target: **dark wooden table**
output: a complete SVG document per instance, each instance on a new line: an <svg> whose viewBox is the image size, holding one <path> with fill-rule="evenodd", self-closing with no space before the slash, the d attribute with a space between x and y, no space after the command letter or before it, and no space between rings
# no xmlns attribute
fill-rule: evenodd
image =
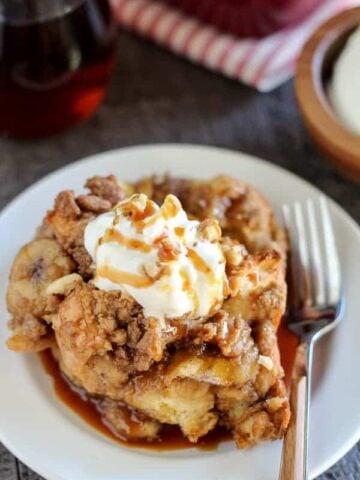
<svg viewBox="0 0 360 480"><path fill-rule="evenodd" d="M360 218L360 201L359 188L341 177L323 160L310 141L302 124L295 102L292 81L270 93L262 94L191 64L129 34L122 33L119 38L118 62L107 99L95 117L89 122L61 135L41 141L27 142L0 139L0 208L26 187L47 173L82 157L106 150L136 144L171 142L183 142L222 146L256 155L290 170L314 184L339 203L359 222ZM337 464L317 480L360 480L360 443ZM0 444L0 480L40 480L38 476L20 462Z"/></svg>

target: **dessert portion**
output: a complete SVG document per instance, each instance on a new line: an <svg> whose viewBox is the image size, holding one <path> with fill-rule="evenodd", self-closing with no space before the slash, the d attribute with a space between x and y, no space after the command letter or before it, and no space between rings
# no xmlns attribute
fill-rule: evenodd
<svg viewBox="0 0 360 480"><path fill-rule="evenodd" d="M12 350L37 352L50 348L65 376L75 385L96 398L105 423L128 441L144 438L149 441L159 441L164 425L178 425L189 440L195 443L219 424L231 431L238 447L244 448L264 440L281 438L286 429L290 414L280 362L276 333L285 307L286 294L285 273L286 242L265 199L251 187L237 180L222 175L206 182L162 176L146 178L132 184L121 182L114 176L91 178L85 183L90 192L76 197L74 192L65 190L56 197L54 207L46 215L33 240L21 249L14 261L7 294L8 309L12 316L9 326L13 330L7 346Z"/></svg>

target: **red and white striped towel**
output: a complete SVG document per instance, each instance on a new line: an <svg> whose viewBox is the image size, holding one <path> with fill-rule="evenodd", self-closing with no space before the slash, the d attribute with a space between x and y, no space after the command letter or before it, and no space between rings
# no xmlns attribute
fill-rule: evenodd
<svg viewBox="0 0 360 480"><path fill-rule="evenodd" d="M359 0L328 0L323 4L310 16L295 28L283 30L262 39L241 39L223 32L156 0L112 0L116 17L120 25L133 30L139 34L185 57L210 69L220 72L229 77L234 78L254 87L261 91L270 91L292 76L296 59L303 44L314 29L328 18L342 10L359 4Z"/></svg>

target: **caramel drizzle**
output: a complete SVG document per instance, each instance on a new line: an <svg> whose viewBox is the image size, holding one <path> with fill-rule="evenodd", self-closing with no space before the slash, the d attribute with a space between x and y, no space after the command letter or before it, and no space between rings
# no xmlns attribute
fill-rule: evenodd
<svg viewBox="0 0 360 480"><path fill-rule="evenodd" d="M216 280L215 274L207 264L197 253L197 252L192 249L188 249L188 256L191 261L196 269L201 272L205 274L209 280L209 282L215 284ZM194 299L194 312L198 311L199 305L199 301L194 291L192 291L190 296ZM215 302L212 306L210 310L209 315L213 315L219 308L219 302Z"/></svg>
<svg viewBox="0 0 360 480"><path fill-rule="evenodd" d="M159 212L158 214L154 214L151 218L147 218L144 220L135 220L133 221L133 225L137 233L142 233L145 228L150 226L152 225L161 218L161 214Z"/></svg>
<svg viewBox="0 0 360 480"><path fill-rule="evenodd" d="M161 209L156 213L153 203L149 201L143 211L132 211L131 218L134 228L138 233L142 233L143 229L155 223L158 219L162 218L168 220L176 216L178 212L178 205L171 198L167 197ZM114 283L128 285L137 288L146 288L151 286L156 280L148 277L138 275L119 270L109 266L103 266L98 269L97 277L102 277L107 279ZM115 242L130 249L139 250L148 254L153 247L140 240L126 237L120 232L114 228L110 228L105 232L104 236L100 239L99 244L110 242ZM195 269L205 274L211 283L216 280L213 272L203 259L192 249L188 249L187 255ZM183 291L187 294L193 305L193 312L197 312L199 308L199 299L192 285L190 277L186 270L182 269L180 273L183 282L182 287ZM185 227L175 227L175 234L180 238L184 237ZM118 223L120 215L116 214L114 225Z"/></svg>
<svg viewBox="0 0 360 480"><path fill-rule="evenodd" d="M109 242L114 242L125 247L130 249L139 250L145 253L151 252L152 248L151 246L140 240L131 238L125 236L117 230L110 228L112 229L108 229L100 241L100 245L101 244Z"/></svg>
<svg viewBox="0 0 360 480"><path fill-rule="evenodd" d="M138 222L143 220L156 213L157 211L156 205L152 201L148 200L145 207L146 208L142 211L138 210L132 214L132 219L134 222Z"/></svg>
<svg viewBox="0 0 360 480"><path fill-rule="evenodd" d="M208 277L210 282L215 282L216 280L214 273L204 260L197 254L197 252L192 249L188 249L188 256L195 268L197 270L203 273Z"/></svg>
<svg viewBox="0 0 360 480"><path fill-rule="evenodd" d="M157 210L152 202L148 201L146 206L143 212L139 212L131 217L132 222L135 229L137 233L142 233L145 227L149 226L158 221L159 215L155 213Z"/></svg>
<svg viewBox="0 0 360 480"><path fill-rule="evenodd" d="M103 266L98 269L97 276L107 279L114 283L128 285L135 288L148 288L153 284L155 280L150 278L126 272L107 266Z"/></svg>
<svg viewBox="0 0 360 480"><path fill-rule="evenodd" d="M159 211L155 214L156 211L152 202L148 202L147 206L141 216L133 216L133 224L135 229L138 233L142 233L144 229L152 225L157 221L162 218L165 220L168 220L175 217L179 211L178 205L168 196L165 200ZM147 217L151 216L151 218Z"/></svg>
<svg viewBox="0 0 360 480"><path fill-rule="evenodd" d="M167 196L160 210L162 213L163 219L168 220L175 217L179 211L179 205L174 201L173 197L169 196Z"/></svg>
<svg viewBox="0 0 360 480"><path fill-rule="evenodd" d="M180 274L182 278L183 283L182 286L183 291L186 293L193 305L193 312L197 312L199 308L199 301L198 297L196 293L192 287L191 280L188 273L185 269L181 269Z"/></svg>
<svg viewBox="0 0 360 480"><path fill-rule="evenodd" d="M177 237L181 238L183 237L185 232L185 228L183 227L175 227L174 231L177 236Z"/></svg>

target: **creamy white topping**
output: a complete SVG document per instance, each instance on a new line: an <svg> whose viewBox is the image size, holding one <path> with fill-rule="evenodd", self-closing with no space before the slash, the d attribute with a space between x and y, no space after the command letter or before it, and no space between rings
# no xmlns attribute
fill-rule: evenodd
<svg viewBox="0 0 360 480"><path fill-rule="evenodd" d="M360 135L360 27L349 38L335 65L333 76L330 83L328 92L330 100L337 114L346 127L350 129L353 133Z"/></svg>
<svg viewBox="0 0 360 480"><path fill-rule="evenodd" d="M186 314L190 320L207 315L218 307L223 300L224 284L226 283L225 260L219 242L221 235L220 227L214 219L203 222L189 220L178 199L172 195L167 196L162 206L158 206L144 195L139 194L119 203L112 211L102 214L89 223L85 231L85 246L94 261L96 273L94 283L101 290L120 290L134 298L143 308L145 317L154 317L160 319L181 317Z"/></svg>

